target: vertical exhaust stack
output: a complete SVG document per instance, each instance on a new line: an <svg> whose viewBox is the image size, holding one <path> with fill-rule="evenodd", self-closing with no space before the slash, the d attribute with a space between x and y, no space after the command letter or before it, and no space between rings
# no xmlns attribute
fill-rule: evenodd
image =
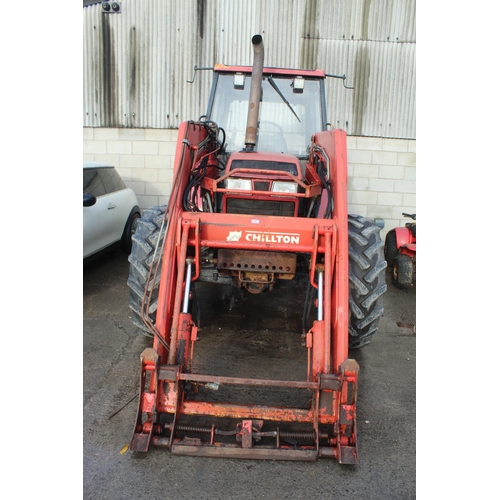
<svg viewBox="0 0 500 500"><path fill-rule="evenodd" d="M245 147L244 151L248 152L252 152L256 146L259 114L260 103L262 90L262 81L264 54L264 49L262 36L257 34L252 37L252 41L254 52L254 59L253 63L251 83L246 132L245 141Z"/></svg>

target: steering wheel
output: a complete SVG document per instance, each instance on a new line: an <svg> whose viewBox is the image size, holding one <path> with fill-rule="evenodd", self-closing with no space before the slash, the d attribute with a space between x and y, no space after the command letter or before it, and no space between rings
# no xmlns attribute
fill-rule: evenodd
<svg viewBox="0 0 500 500"><path fill-rule="evenodd" d="M283 136L284 133L283 130L277 123L269 121L260 121L259 124L259 131L263 128L262 125L269 125L277 129L277 131L268 131L268 133L274 133L274 134Z"/></svg>

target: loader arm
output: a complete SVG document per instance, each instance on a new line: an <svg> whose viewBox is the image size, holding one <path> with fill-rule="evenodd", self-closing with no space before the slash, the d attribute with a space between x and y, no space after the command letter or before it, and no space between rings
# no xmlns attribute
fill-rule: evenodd
<svg viewBox="0 0 500 500"><path fill-rule="evenodd" d="M296 460L313 460L319 457L334 457L343 463L357 463L355 405L358 365L348 358L348 278L345 132L325 131L312 136L310 159L306 168L308 185L318 180L313 174L320 163L328 172L328 182L335 201L329 218L302 217L197 211L187 211L183 205L193 174L200 165L205 165L204 189L213 186L215 200L218 176L217 142L210 138L210 126L193 122L181 124L176 152L173 187L166 215L166 230L163 248L157 319L152 331L155 335L152 348L148 348L141 357L141 395L131 447L133 451L147 451L150 445L167 446L174 454ZM208 248L219 257L212 259L214 272L229 276L247 286L247 282L263 287L278 279L291 279L295 255L306 256L309 263L308 282L318 295L318 316L303 337L308 361L307 377L303 380L274 380L243 377L222 377L214 373L194 373L193 366L198 328L189 310L191 286L202 276L202 253ZM291 408L224 402L202 401L187 390L188 384L220 384L308 390L313 394L309 407ZM309 430L295 431L303 444L290 446L285 438L292 431L273 426L271 432L262 429L271 422L292 425L306 425ZM221 442L218 437L228 432L220 429L216 423L224 419L240 420L234 430L235 443ZM211 423L194 429L182 421L188 416L203 416ZM304 190L306 199L318 198L317 190ZM273 193L275 199L285 199L289 194ZM249 198L256 193L251 190L246 194ZM206 439L189 437L202 434ZM248 271L252 266L263 270ZM271 173L257 170L262 176ZM236 168L233 175L242 175ZM229 261L240 259L237 264Z"/></svg>

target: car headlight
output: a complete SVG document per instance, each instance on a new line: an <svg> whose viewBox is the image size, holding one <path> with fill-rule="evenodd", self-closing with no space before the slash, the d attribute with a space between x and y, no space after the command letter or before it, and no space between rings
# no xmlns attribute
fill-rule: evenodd
<svg viewBox="0 0 500 500"><path fill-rule="evenodd" d="M274 181L272 185L272 192L293 193L297 193L298 189L298 184L294 182Z"/></svg>
<svg viewBox="0 0 500 500"><path fill-rule="evenodd" d="M244 190L252 190L252 183L251 179L247 179L233 178L230 177L226 179L225 184L227 189Z"/></svg>

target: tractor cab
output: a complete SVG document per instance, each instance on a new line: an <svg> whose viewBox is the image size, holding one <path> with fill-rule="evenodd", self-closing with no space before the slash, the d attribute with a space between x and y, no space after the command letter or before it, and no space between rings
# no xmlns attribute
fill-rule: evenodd
<svg viewBox="0 0 500 500"><path fill-rule="evenodd" d="M261 37L257 36L252 39L255 55L253 67L216 65L206 118L207 122L223 132L217 176L209 183L202 184L215 199L216 212L238 214L255 214L292 217L304 217L317 216L320 205L323 200L323 214L329 195L321 196L323 188L329 193L324 162L315 161L311 149L312 137L319 132L326 130L326 111L324 85L325 73L319 70L301 70L263 67L263 47Z"/></svg>
<svg viewBox="0 0 500 500"><path fill-rule="evenodd" d="M310 152L311 135L326 129L326 110L324 86L325 72L318 70L296 70L272 68L263 68L261 80L261 97L259 101L260 107L257 126L258 133L255 151L268 153L289 154L305 160ZM226 132L226 153L241 151L245 144L245 138L247 123L247 116L249 108L252 67L215 65L214 70L214 78L207 113L208 118L218 124Z"/></svg>

